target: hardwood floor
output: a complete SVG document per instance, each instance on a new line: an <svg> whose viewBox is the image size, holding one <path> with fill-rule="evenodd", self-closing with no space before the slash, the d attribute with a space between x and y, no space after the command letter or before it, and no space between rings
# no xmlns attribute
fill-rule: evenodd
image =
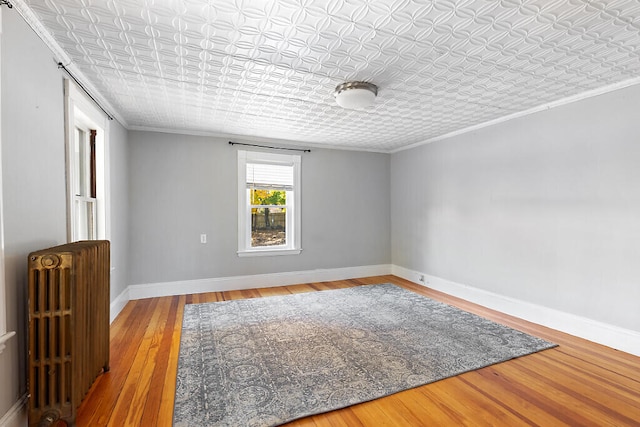
<svg viewBox="0 0 640 427"><path fill-rule="evenodd" d="M522 425L559 426L640 426L640 358L490 310L462 300L419 286L394 276L382 276L368 278L261 289L164 297L129 302L113 323L111 330L111 371L99 377L79 408L77 426L171 426L182 315L185 304L260 297L341 288L366 284L392 283L559 344L556 348L460 375L373 401L291 422L287 427L384 426L518 426Z"/></svg>

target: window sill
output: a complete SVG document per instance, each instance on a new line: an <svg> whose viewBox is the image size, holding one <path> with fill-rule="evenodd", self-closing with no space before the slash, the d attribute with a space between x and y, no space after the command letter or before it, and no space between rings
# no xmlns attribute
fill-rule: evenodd
<svg viewBox="0 0 640 427"><path fill-rule="evenodd" d="M269 256L293 255L297 255L301 253L302 249L262 249L258 250L250 250L238 251L237 253L239 257Z"/></svg>
<svg viewBox="0 0 640 427"><path fill-rule="evenodd" d="M8 332L0 336L0 354L2 353L5 348L5 342L7 341L17 333L14 332Z"/></svg>

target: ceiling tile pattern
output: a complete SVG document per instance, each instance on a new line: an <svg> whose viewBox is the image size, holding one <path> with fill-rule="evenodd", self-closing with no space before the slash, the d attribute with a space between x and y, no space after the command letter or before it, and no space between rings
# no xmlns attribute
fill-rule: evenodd
<svg viewBox="0 0 640 427"><path fill-rule="evenodd" d="M602 87L640 77L640 0L147 0L28 0L24 1L96 89L110 102L129 127L244 135L378 151L390 151ZM349 80L371 81L380 87L375 105L363 111L344 110L337 106L332 94L336 85Z"/></svg>

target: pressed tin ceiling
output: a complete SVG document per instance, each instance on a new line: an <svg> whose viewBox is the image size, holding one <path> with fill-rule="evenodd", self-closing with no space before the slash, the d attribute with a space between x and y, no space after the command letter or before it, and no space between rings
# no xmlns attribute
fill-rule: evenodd
<svg viewBox="0 0 640 427"><path fill-rule="evenodd" d="M27 14L63 49L65 59L129 129L150 129L176 132L250 136L315 145L388 152L598 90L638 83L640 74L640 0L589 1L585 0L430 0L16 0L23 15ZM337 107L333 94L336 85L353 79L375 83L380 91L373 107L360 111Z"/></svg>

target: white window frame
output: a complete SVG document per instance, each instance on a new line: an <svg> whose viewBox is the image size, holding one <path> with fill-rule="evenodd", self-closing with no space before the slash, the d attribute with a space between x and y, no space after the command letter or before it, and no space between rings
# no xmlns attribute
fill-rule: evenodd
<svg viewBox="0 0 640 427"><path fill-rule="evenodd" d="M76 229L77 205L90 205L93 210L96 229L95 239L110 239L109 181L109 161L108 140L109 124L108 117L102 112L97 107L74 82L65 79L66 150L67 154L67 238L69 242L77 241L79 233ZM86 131L90 129L96 130L96 199L75 195L74 183L76 180L74 162L76 140L75 133L76 128L80 128Z"/></svg>
<svg viewBox="0 0 640 427"><path fill-rule="evenodd" d="M242 257L255 256L296 255L301 253L301 181L300 176L301 156L239 150L238 152L238 256ZM247 188L246 163L260 163L293 166L293 190L287 193L287 199L293 198L293 203L287 209L287 245L275 246L251 247L251 206Z"/></svg>

